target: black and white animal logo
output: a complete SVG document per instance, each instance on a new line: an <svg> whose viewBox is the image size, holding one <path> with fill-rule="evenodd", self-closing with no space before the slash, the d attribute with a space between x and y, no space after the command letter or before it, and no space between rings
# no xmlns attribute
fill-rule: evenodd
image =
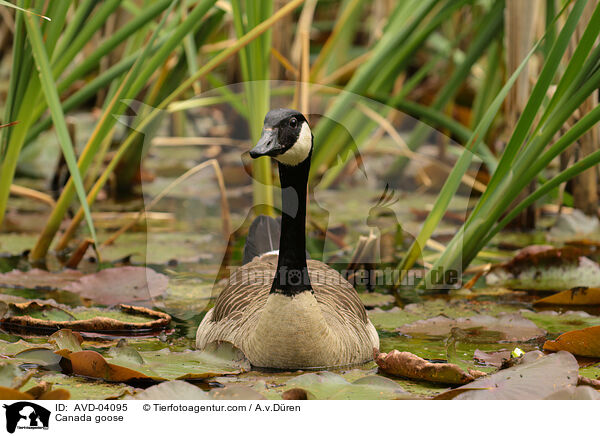
<svg viewBox="0 0 600 436"><path fill-rule="evenodd" d="M42 406L30 402L22 401L8 405L4 405L6 418L6 428L9 433L14 433L17 428L22 429L48 429L51 412Z"/></svg>

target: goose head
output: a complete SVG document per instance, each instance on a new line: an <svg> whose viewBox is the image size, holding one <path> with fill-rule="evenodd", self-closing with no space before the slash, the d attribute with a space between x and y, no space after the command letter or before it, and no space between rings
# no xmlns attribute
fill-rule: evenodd
<svg viewBox="0 0 600 436"><path fill-rule="evenodd" d="M270 156L282 164L294 167L305 161L310 156L313 145L313 136L307 121L302 113L289 109L274 109L267 113L265 117L264 124L261 137L255 147L250 150L250 157L255 158L263 156Z"/></svg>

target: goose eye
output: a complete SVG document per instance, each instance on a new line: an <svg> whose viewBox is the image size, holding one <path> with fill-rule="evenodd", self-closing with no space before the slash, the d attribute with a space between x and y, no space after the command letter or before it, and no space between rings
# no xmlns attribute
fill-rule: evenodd
<svg viewBox="0 0 600 436"><path fill-rule="evenodd" d="M290 127L295 129L297 127L298 123L297 119L295 118L291 118L289 122L289 125Z"/></svg>

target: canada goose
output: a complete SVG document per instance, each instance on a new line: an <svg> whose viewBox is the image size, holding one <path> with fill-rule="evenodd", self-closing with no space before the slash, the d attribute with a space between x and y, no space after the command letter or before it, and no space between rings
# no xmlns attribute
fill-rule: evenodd
<svg viewBox="0 0 600 436"><path fill-rule="evenodd" d="M286 369L299 369L329 367L358 364L372 360L373 348L379 348L379 339L376 331L369 319L355 289L336 271L320 261L307 259L305 249L305 229L307 186L313 142L313 137L306 119L300 112L287 109L269 111L265 118L262 136L250 153L250 157L270 156L278 161L282 196L282 217L278 252L265 252L252 238L266 236L249 234L245 255L254 250L255 257L235 272L198 328L196 339L197 348L202 349L211 342L220 341L230 342L241 350L255 367ZM263 223L254 227L254 233L278 228L277 221L263 218Z"/></svg>

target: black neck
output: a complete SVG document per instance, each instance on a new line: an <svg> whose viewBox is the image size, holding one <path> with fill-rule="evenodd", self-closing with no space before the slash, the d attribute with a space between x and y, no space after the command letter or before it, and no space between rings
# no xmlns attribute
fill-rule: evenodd
<svg viewBox="0 0 600 436"><path fill-rule="evenodd" d="M311 153L303 162L296 166L288 166L279 162L279 170L282 193L282 212L281 231L277 271L272 285L271 292L292 296L308 290L312 290L308 273L306 259L306 236L305 229L308 174L309 176Z"/></svg>

